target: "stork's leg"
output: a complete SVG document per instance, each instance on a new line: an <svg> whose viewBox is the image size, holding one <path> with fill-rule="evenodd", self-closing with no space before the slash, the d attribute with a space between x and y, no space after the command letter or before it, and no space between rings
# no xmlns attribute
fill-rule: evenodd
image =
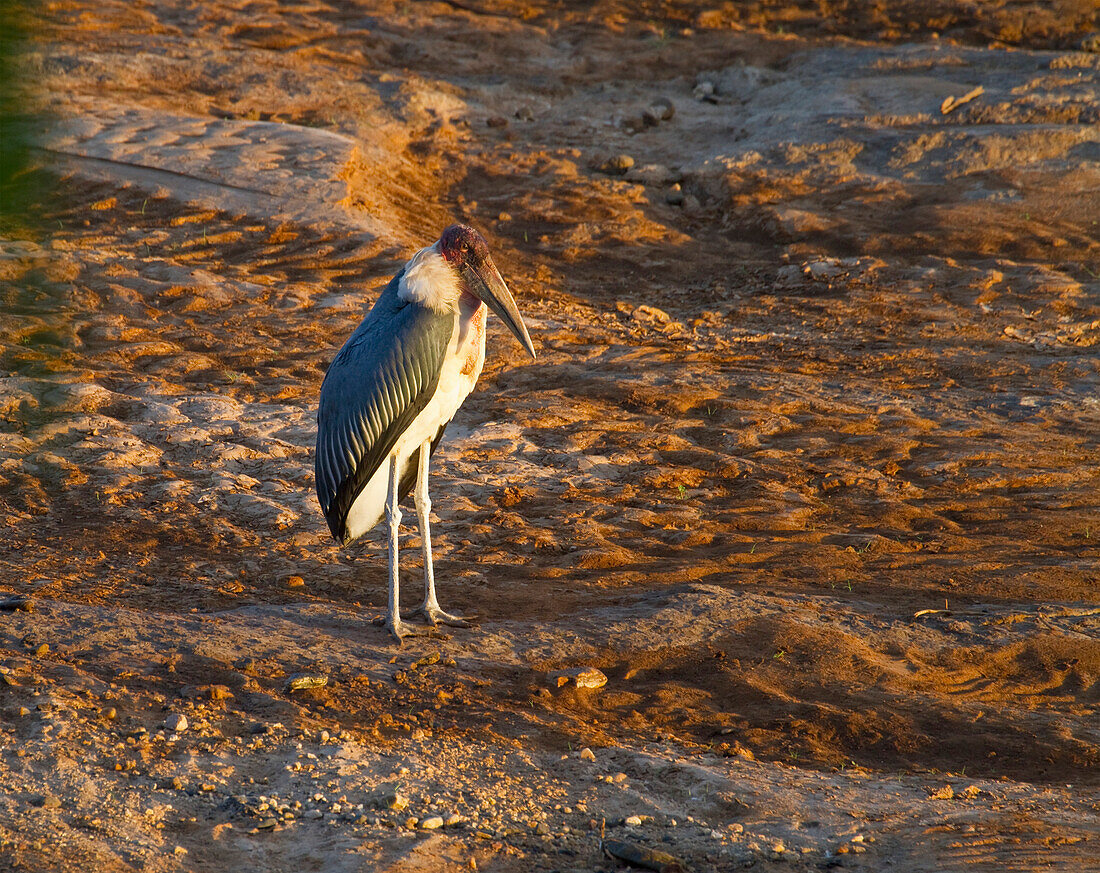
<svg viewBox="0 0 1100 873"><path fill-rule="evenodd" d="M436 599L430 530L430 518L431 502L428 492L428 470L432 443L429 439L420 448L417 480L414 493L414 499L421 538L425 579L425 593L423 602L413 613L422 615L432 627L440 623L460 627L469 627L469 619L445 613L440 607Z"/></svg>
<svg viewBox="0 0 1100 873"><path fill-rule="evenodd" d="M389 611L385 626L400 644L403 637L409 635L410 631L403 625L400 615L398 551L399 547L399 527L402 516L399 506L398 492L399 484L398 460L396 456L391 456L390 463L388 492L385 512L389 529L388 569L389 573Z"/></svg>

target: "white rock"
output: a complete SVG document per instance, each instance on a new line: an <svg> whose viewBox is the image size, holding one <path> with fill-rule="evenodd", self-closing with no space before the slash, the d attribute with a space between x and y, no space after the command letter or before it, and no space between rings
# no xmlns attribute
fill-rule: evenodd
<svg viewBox="0 0 1100 873"><path fill-rule="evenodd" d="M189 726L186 716L180 713L170 713L165 719L163 724L166 729L173 732L179 733L187 730Z"/></svg>

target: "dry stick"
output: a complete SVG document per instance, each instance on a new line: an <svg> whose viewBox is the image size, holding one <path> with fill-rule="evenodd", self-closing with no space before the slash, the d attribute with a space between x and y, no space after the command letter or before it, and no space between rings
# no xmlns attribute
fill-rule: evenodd
<svg viewBox="0 0 1100 873"><path fill-rule="evenodd" d="M959 98L952 96L946 97L941 106L941 114L945 115L962 105L973 100L984 93L984 87L978 86Z"/></svg>

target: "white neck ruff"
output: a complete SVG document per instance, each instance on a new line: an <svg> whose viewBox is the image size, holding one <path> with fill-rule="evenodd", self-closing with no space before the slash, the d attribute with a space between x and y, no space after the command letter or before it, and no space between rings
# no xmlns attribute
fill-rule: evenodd
<svg viewBox="0 0 1100 873"><path fill-rule="evenodd" d="M461 290L460 277L439 252L439 241L417 252L409 261L399 282L398 298L406 302L413 302L440 312L455 311Z"/></svg>

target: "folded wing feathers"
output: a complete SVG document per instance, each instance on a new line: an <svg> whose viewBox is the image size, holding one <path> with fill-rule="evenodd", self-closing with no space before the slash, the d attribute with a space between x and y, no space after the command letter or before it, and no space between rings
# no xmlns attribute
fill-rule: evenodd
<svg viewBox="0 0 1100 873"><path fill-rule="evenodd" d="M315 465L319 501L337 541L345 541L345 518L356 497L391 451L395 442L433 395L454 324L453 315L437 313L415 304L402 305L396 301L395 282L391 282L361 325L337 355L322 386Z"/></svg>

